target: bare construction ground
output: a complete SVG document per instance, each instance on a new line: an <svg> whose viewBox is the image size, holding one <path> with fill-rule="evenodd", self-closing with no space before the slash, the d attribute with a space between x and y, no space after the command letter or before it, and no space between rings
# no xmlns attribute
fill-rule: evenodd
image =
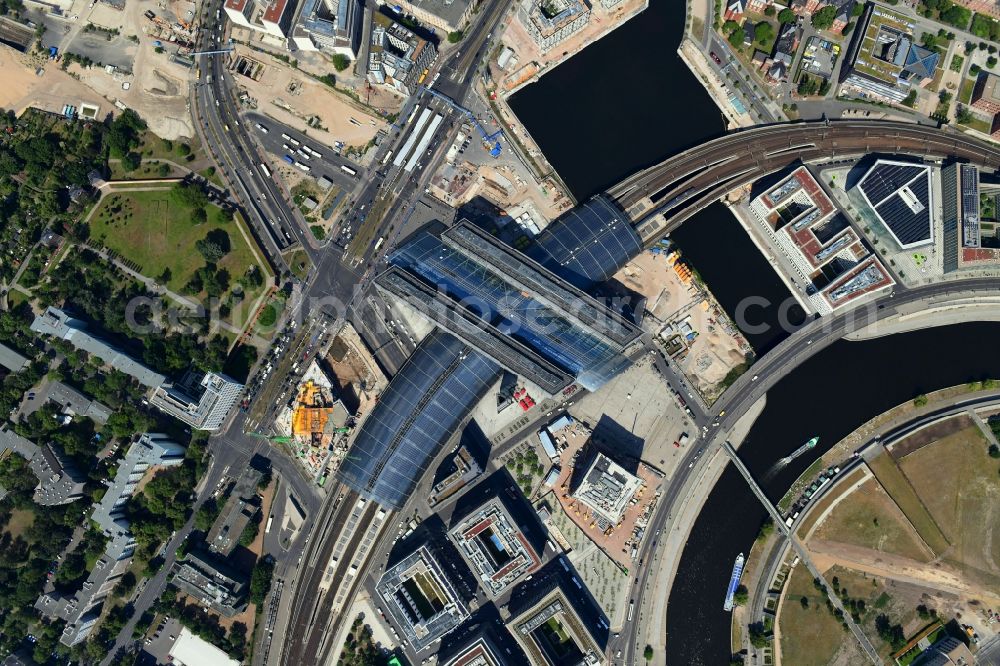
<svg viewBox="0 0 1000 666"><path fill-rule="evenodd" d="M46 111L62 113L63 107L68 104L79 107L84 102L100 106L99 117L114 110L105 99L59 68L58 64L38 55L22 54L9 47L0 45L0 69L4 82L0 89L0 108L12 110L18 115L27 107L36 107ZM35 72L40 69L44 70L40 74Z"/></svg>
<svg viewBox="0 0 1000 666"><path fill-rule="evenodd" d="M719 306L712 294L692 279L684 280L664 253L644 252L626 265L614 278L647 298L646 308L650 321L656 322L661 331L661 338L677 340L684 349L676 355L690 382L710 404L725 388L724 381L729 373L745 362L751 348L741 334L728 324L728 318ZM688 326L693 333L693 339L683 334Z"/></svg>
<svg viewBox="0 0 1000 666"><path fill-rule="evenodd" d="M258 111L308 134L329 147L339 140L352 147L365 147L386 124L384 119L374 116L361 105L334 91L324 84L265 53L254 51L238 43L229 63L230 74L239 88L245 91L257 106ZM307 123L311 119L317 120L312 127Z"/></svg>

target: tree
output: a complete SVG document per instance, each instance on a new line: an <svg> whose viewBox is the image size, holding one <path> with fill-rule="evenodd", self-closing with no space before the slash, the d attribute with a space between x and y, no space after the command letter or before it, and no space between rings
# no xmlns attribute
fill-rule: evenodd
<svg viewBox="0 0 1000 666"><path fill-rule="evenodd" d="M800 603L803 609L807 609L809 606L809 601L807 596L804 595L800 597Z"/></svg>
<svg viewBox="0 0 1000 666"><path fill-rule="evenodd" d="M738 47L742 46L745 40L745 32L744 28L740 27L734 31L730 34L728 40L733 46Z"/></svg>
<svg viewBox="0 0 1000 666"><path fill-rule="evenodd" d="M748 629L749 640L752 645L757 648L764 648L769 642L768 633L764 625L760 622L749 624Z"/></svg>
<svg viewBox="0 0 1000 666"><path fill-rule="evenodd" d="M768 17L774 17L776 13L775 7L771 3L764 9L764 15Z"/></svg>
<svg viewBox="0 0 1000 666"><path fill-rule="evenodd" d="M992 69L996 66L998 61L997 57L993 56L990 56L987 60L986 64L988 68Z"/></svg>
<svg viewBox="0 0 1000 666"><path fill-rule="evenodd" d="M654 651L651 645L646 645L643 653L644 659L648 662L652 660L654 655Z"/></svg>
<svg viewBox="0 0 1000 666"><path fill-rule="evenodd" d="M462 40L464 36L464 32L460 30L456 31L448 32L447 38L448 42L453 44L457 43Z"/></svg>
<svg viewBox="0 0 1000 666"><path fill-rule="evenodd" d="M350 59L346 55L342 54L336 54L331 57L331 62L334 67L338 72L342 72L347 69L350 65Z"/></svg>
<svg viewBox="0 0 1000 666"><path fill-rule="evenodd" d="M748 591L745 585L739 585L734 592L734 596L733 598L735 605L742 606L746 604L748 600Z"/></svg>
<svg viewBox="0 0 1000 666"><path fill-rule="evenodd" d="M732 35L732 33L741 27L740 24L732 20L728 20L723 23L722 30L728 35Z"/></svg>
<svg viewBox="0 0 1000 666"><path fill-rule="evenodd" d="M196 242L196 248L206 261L212 264L217 263L231 251L231 242L228 234L223 229L215 229L207 233L204 239ZM203 209L197 209L203 211Z"/></svg>
<svg viewBox="0 0 1000 666"><path fill-rule="evenodd" d="M193 222L197 225L204 224L207 220L207 211L203 208L197 208L192 211L191 216Z"/></svg>
<svg viewBox="0 0 1000 666"><path fill-rule="evenodd" d="M141 164L141 158L139 154L135 152L129 152L121 158L122 168L127 172L135 171Z"/></svg>
<svg viewBox="0 0 1000 666"><path fill-rule="evenodd" d="M192 183L178 182L171 191L172 197L181 205L191 208L202 208L208 205L208 196L199 184Z"/></svg>
<svg viewBox="0 0 1000 666"><path fill-rule="evenodd" d="M915 89L911 89L907 95L901 103L907 107L914 108L917 97L917 93Z"/></svg>
<svg viewBox="0 0 1000 666"><path fill-rule="evenodd" d="M842 35L846 36L850 34L853 30L855 26L855 22L850 22L845 25L841 32Z"/></svg>
<svg viewBox="0 0 1000 666"><path fill-rule="evenodd" d="M864 13L864 3L855 3L852 9L852 17L857 17Z"/></svg>
<svg viewBox="0 0 1000 666"><path fill-rule="evenodd" d="M991 444L988 449L988 453L990 457L995 459L1000 457L1000 449L996 444Z"/></svg>
<svg viewBox="0 0 1000 666"><path fill-rule="evenodd" d="M251 577L249 598L251 602L258 606L260 606L266 598L269 591L274 570L274 565L272 560L268 558L262 558L256 565L253 570Z"/></svg>
<svg viewBox="0 0 1000 666"><path fill-rule="evenodd" d="M775 36L774 26L768 21L761 21L755 25L755 39L758 44L766 44L772 41Z"/></svg>
<svg viewBox="0 0 1000 666"><path fill-rule="evenodd" d="M794 23L797 19L797 15L790 9L786 8L781 10L778 14L778 19L779 23L783 24Z"/></svg>
<svg viewBox="0 0 1000 666"><path fill-rule="evenodd" d="M831 5L827 5L813 14L811 21L813 27L819 30L827 30L832 26L837 14L837 9Z"/></svg>
<svg viewBox="0 0 1000 666"><path fill-rule="evenodd" d="M189 144L185 143L180 143L177 147L177 152L180 156L185 157L191 153L191 149Z"/></svg>
<svg viewBox="0 0 1000 666"><path fill-rule="evenodd" d="M960 124L969 124L973 119L973 115L965 105L959 105L956 110L956 121Z"/></svg>

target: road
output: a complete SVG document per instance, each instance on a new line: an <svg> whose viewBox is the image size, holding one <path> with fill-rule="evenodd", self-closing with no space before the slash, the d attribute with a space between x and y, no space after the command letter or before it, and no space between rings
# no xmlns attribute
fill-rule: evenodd
<svg viewBox="0 0 1000 666"><path fill-rule="evenodd" d="M966 280L924 286L906 290L898 289L892 298L886 297L876 302L807 323L758 360L753 367L753 372L742 375L716 402L706 416L711 422L720 424L712 429L705 447L720 446L740 416L773 386L812 356L850 332L899 313L900 308L918 304L941 303L978 294L995 294L997 281L986 278L975 278ZM647 534L662 530L673 512L673 506L686 491L688 479L697 477L706 456L697 461L698 451L692 447L678 466L678 472L669 482L647 529ZM636 570L636 605L640 608L642 597L657 574L650 565L653 561L651 543L648 538L642 545L639 552L640 565ZM619 638L611 641L609 652L623 651L625 664L638 663L644 643L634 632L623 632Z"/></svg>

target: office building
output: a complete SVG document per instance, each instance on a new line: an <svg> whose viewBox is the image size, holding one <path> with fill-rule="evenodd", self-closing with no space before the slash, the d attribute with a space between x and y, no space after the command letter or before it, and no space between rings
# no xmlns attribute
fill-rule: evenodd
<svg viewBox="0 0 1000 666"><path fill-rule="evenodd" d="M87 332L85 323L81 320L72 317L58 308L48 307L43 314L36 316L30 327L32 331L64 340L76 348L94 356L110 367L132 377L145 387L154 389L160 387L166 380L165 376L146 367L109 344Z"/></svg>
<svg viewBox="0 0 1000 666"><path fill-rule="evenodd" d="M190 632L186 627L182 627L175 642L168 650L167 661L174 666L240 666L240 662L229 657L224 651Z"/></svg>
<svg viewBox="0 0 1000 666"><path fill-rule="evenodd" d="M399 7L404 13L412 15L420 22L440 29L447 33L463 30L469 22L474 8L479 4L479 0L399 0L393 5Z"/></svg>
<svg viewBox="0 0 1000 666"><path fill-rule="evenodd" d="M994 227L988 227L985 231L980 222L980 186L979 171L974 165L954 163L941 169L944 255L943 264L945 273L960 270L995 268L1000 262L1000 237Z"/></svg>
<svg viewBox="0 0 1000 666"><path fill-rule="evenodd" d="M932 184L931 167L926 165L879 159L860 180L857 187L864 200L901 249L908 249L934 243L934 214L935 203Z"/></svg>
<svg viewBox="0 0 1000 666"><path fill-rule="evenodd" d="M437 55L434 45L411 31L380 13L374 13L373 18L367 77L371 83L388 85L404 95L410 95L416 92L418 86L425 81L427 74Z"/></svg>
<svg viewBox="0 0 1000 666"><path fill-rule="evenodd" d="M572 497L588 507L593 513L598 523L605 529L617 525L621 520L629 504L644 482L599 451L593 457L577 488L572 493Z"/></svg>
<svg viewBox="0 0 1000 666"><path fill-rule="evenodd" d="M590 20L591 8L586 0L521 0L518 9L518 18L540 50L545 53L586 27Z"/></svg>
<svg viewBox="0 0 1000 666"><path fill-rule="evenodd" d="M261 472L249 467L238 479L221 511L206 537L206 542L210 551L227 558L239 544L240 537L251 521L256 520L261 510L261 502L258 492L258 485L262 477Z"/></svg>
<svg viewBox="0 0 1000 666"><path fill-rule="evenodd" d="M307 51L320 51L332 55L340 54L355 59L359 50L363 32L364 4L359 0L303 0L299 15L291 34L291 39L299 49Z"/></svg>
<svg viewBox="0 0 1000 666"><path fill-rule="evenodd" d="M874 3L866 3L864 12L858 21L840 73L842 87L849 88L868 96L895 103L902 102L914 88L933 78L940 63L940 54L917 44L914 36L916 27L911 19L903 14Z"/></svg>
<svg viewBox="0 0 1000 666"><path fill-rule="evenodd" d="M293 11L290 0L226 0L223 6L227 16L233 23L242 27L264 33L278 39L284 39L289 30Z"/></svg>
<svg viewBox="0 0 1000 666"><path fill-rule="evenodd" d="M593 666L603 663L603 651L575 609L572 602L560 588L556 586L540 599L508 622L511 632L528 657L530 663L540 666L562 666L566 664Z"/></svg>
<svg viewBox="0 0 1000 666"><path fill-rule="evenodd" d="M992 115L1000 113L1000 76L987 72L980 72L976 81L971 98L971 106Z"/></svg>
<svg viewBox="0 0 1000 666"><path fill-rule="evenodd" d="M504 654L492 639L487 631L480 629L465 645L461 646L455 654L443 662L443 666L505 666L508 662L504 660Z"/></svg>
<svg viewBox="0 0 1000 666"><path fill-rule="evenodd" d="M197 551L192 551L174 565L171 583L183 592L188 594L206 608L225 617L233 617L246 609L247 601L248 583L245 576L223 562Z"/></svg>
<svg viewBox="0 0 1000 666"><path fill-rule="evenodd" d="M386 571L376 585L376 591L384 604L387 616L400 628L402 635L418 653L456 628L469 616L469 612L443 568L437 561L427 546L422 545L414 552Z"/></svg>
<svg viewBox="0 0 1000 666"><path fill-rule="evenodd" d="M169 384L159 387L154 393L150 403L170 415L200 430L214 431L222 427L231 410L236 404L245 386L224 374L190 372L178 384Z"/></svg>
<svg viewBox="0 0 1000 666"><path fill-rule="evenodd" d="M541 560L500 500L494 498L475 510L451 530L449 534L473 572L477 574L484 592L491 598L495 598L525 576L537 571L541 564Z"/></svg>

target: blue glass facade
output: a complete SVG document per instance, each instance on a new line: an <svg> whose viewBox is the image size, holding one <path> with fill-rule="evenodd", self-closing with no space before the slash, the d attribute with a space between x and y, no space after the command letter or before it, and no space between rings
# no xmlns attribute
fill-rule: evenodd
<svg viewBox="0 0 1000 666"><path fill-rule="evenodd" d="M432 461L452 434L456 432L491 385L500 378L500 367L453 336L438 329L426 338L392 381L362 425L339 471L339 478L354 490L386 507L401 509Z"/></svg>
<svg viewBox="0 0 1000 666"><path fill-rule="evenodd" d="M531 258L580 289L587 290L597 284L608 280L642 250L642 242L633 228L629 217L621 208L605 195L598 195L580 206L571 210L545 228L527 252Z"/></svg>
<svg viewBox="0 0 1000 666"><path fill-rule="evenodd" d="M569 373L585 388L594 390L627 367L629 362L622 352L623 347L639 335L638 329L577 290L553 277L469 224L464 222L438 237L426 231L419 232L390 256L390 263L407 271L438 291L437 297L450 299L451 307L469 309L499 332L525 346Z"/></svg>

